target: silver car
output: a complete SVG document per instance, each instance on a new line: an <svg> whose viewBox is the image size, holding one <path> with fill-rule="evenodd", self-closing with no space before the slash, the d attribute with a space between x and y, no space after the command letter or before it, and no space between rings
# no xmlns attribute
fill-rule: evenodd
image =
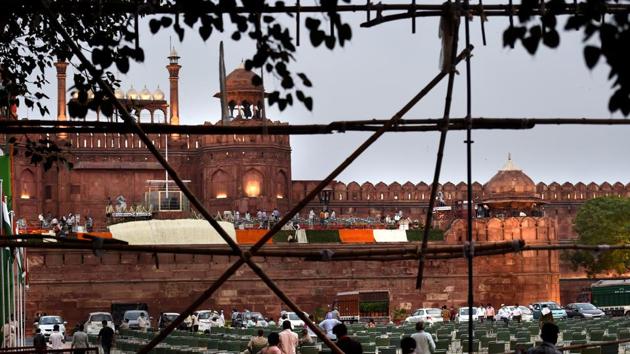
<svg viewBox="0 0 630 354"><path fill-rule="evenodd" d="M443 322L443 318L441 316L441 310L438 308L419 308L414 311L411 315L405 319L405 323L416 323L421 321L432 324L438 322Z"/></svg>

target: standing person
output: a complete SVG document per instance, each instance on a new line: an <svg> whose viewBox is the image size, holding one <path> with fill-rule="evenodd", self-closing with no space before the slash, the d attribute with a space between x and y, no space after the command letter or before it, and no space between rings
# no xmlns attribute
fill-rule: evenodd
<svg viewBox="0 0 630 354"><path fill-rule="evenodd" d="M334 340L336 337L333 331L334 327L341 323L340 321L335 318L334 318L332 313L328 313L326 319L319 323L319 327L323 329L328 337Z"/></svg>
<svg viewBox="0 0 630 354"><path fill-rule="evenodd" d="M37 327L36 332L36 333L33 339L33 345L38 353L43 353L46 349L47 344L47 340L43 334L41 333L41 329Z"/></svg>
<svg viewBox="0 0 630 354"><path fill-rule="evenodd" d="M221 308L220 313L220 318L222 323L225 324L225 319L224 312Z"/></svg>
<svg viewBox="0 0 630 354"><path fill-rule="evenodd" d="M509 325L509 322L511 314L507 307L506 308L504 304L502 304L500 310L499 308L498 316L500 320L503 320L506 326Z"/></svg>
<svg viewBox="0 0 630 354"><path fill-rule="evenodd" d="M102 323L102 327L98 334L97 339L100 343L104 354L110 354L111 349L115 342L115 334L113 329L107 325L107 321L103 319Z"/></svg>
<svg viewBox="0 0 630 354"><path fill-rule="evenodd" d="M448 310L446 305L445 304L442 308L441 312L441 316L443 320L443 322L449 322L451 317L450 311Z"/></svg>
<svg viewBox="0 0 630 354"><path fill-rule="evenodd" d="M148 320L145 316L144 312L141 312L139 317L138 318L138 326L140 331L146 333L148 325L149 325Z"/></svg>
<svg viewBox="0 0 630 354"><path fill-rule="evenodd" d="M416 323L416 332L410 336L415 340L416 344L414 354L430 354L434 352L436 346L431 334L424 331L424 322L421 321Z"/></svg>
<svg viewBox="0 0 630 354"><path fill-rule="evenodd" d="M403 337L400 345L402 354L414 354L417 346L416 342L413 338L409 337Z"/></svg>
<svg viewBox="0 0 630 354"><path fill-rule="evenodd" d="M512 311L512 319L518 323L520 323L522 318L522 311L520 308L518 303L516 303L516 305Z"/></svg>
<svg viewBox="0 0 630 354"><path fill-rule="evenodd" d="M12 321L7 321L3 326L3 343L2 347L5 348L11 347L15 347L16 341L16 328L12 325ZM12 320L13 316L11 316Z"/></svg>
<svg viewBox="0 0 630 354"><path fill-rule="evenodd" d="M346 354L361 354L363 353L361 344L348 336L347 332L347 328L342 322L333 328L333 333L336 335L337 339L336 345Z"/></svg>
<svg viewBox="0 0 630 354"><path fill-rule="evenodd" d="M340 320L340 313L338 309L338 306L334 306L333 310L332 312L335 319Z"/></svg>
<svg viewBox="0 0 630 354"><path fill-rule="evenodd" d="M59 332L59 326L60 325L56 324L53 327L53 331L50 336L49 339L51 346L52 349L63 349L64 336Z"/></svg>
<svg viewBox="0 0 630 354"><path fill-rule="evenodd" d="M549 309L548 305L544 304L541 309L541 315L539 321L539 329L543 327L545 323L554 323L553 312Z"/></svg>
<svg viewBox="0 0 630 354"><path fill-rule="evenodd" d="M194 333L198 332L199 326L199 320L197 315L193 313L191 316L192 320L192 326L191 331Z"/></svg>
<svg viewBox="0 0 630 354"><path fill-rule="evenodd" d="M275 332L273 332L269 334L267 338L268 342L268 346L260 352L263 354L281 354L283 353L279 346L280 342L279 334Z"/></svg>
<svg viewBox="0 0 630 354"><path fill-rule="evenodd" d="M542 325L540 336L543 342L539 346L532 348L528 350L527 354L561 354L562 352L557 349L555 345L556 345L558 338L559 331L559 327L553 323L547 322Z"/></svg>
<svg viewBox="0 0 630 354"><path fill-rule="evenodd" d="M493 322L494 322L495 316L496 315L494 307L489 303L488 302L486 309L486 317L488 321Z"/></svg>
<svg viewBox="0 0 630 354"><path fill-rule="evenodd" d="M478 308L478 318L481 323L483 323L486 318L486 311L484 306L482 305L484 304L480 304L480 305Z"/></svg>
<svg viewBox="0 0 630 354"><path fill-rule="evenodd" d="M71 346L75 354L81 354L85 353L85 349L89 347L88 335L84 332L84 328L83 324L78 324L77 329L73 335Z"/></svg>
<svg viewBox="0 0 630 354"><path fill-rule="evenodd" d="M450 321L454 322L457 315L457 312L453 306L452 305L449 311L450 311Z"/></svg>
<svg viewBox="0 0 630 354"><path fill-rule="evenodd" d="M279 346L283 354L296 354L296 349L299 343L298 335L291 330L291 322L287 320L282 323L283 330L279 334L280 346Z"/></svg>

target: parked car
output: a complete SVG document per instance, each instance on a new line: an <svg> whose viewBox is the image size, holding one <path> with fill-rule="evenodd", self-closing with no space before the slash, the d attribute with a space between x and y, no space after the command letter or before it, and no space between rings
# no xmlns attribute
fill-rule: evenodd
<svg viewBox="0 0 630 354"><path fill-rule="evenodd" d="M469 320L469 314L471 310L471 308L467 307L463 307L458 309L456 317L456 321L461 323L462 322L468 322ZM478 318L478 312L476 307L472 307L472 320L477 322Z"/></svg>
<svg viewBox="0 0 630 354"><path fill-rule="evenodd" d="M295 312L288 312L282 311L278 321L277 324L280 327L282 327L282 323L287 320L291 322L292 328L298 327L302 327L304 326L304 322L299 318ZM282 319L284 315L286 315L286 319ZM304 313L307 317L308 317L308 313Z"/></svg>
<svg viewBox="0 0 630 354"><path fill-rule="evenodd" d="M108 312L94 312L89 314L87 321L85 323L85 330L87 334L98 335L99 331L103 328L102 321L107 321L107 327L115 329L112 315Z"/></svg>
<svg viewBox="0 0 630 354"><path fill-rule="evenodd" d="M437 308L419 308L414 311L411 315L405 319L405 323L416 323L421 321L432 324L438 322L443 322L443 318L441 316L441 309Z"/></svg>
<svg viewBox="0 0 630 354"><path fill-rule="evenodd" d="M128 319L129 328L132 329L139 329L139 320L138 320L141 314L144 314L145 320L149 322L147 328L151 328L151 318L148 313L147 311L141 310L129 310L124 312L123 318L123 322L126 322Z"/></svg>
<svg viewBox="0 0 630 354"><path fill-rule="evenodd" d="M207 330L211 330L212 327L223 327L225 323L221 320L220 315L217 311L207 310L201 310L195 312L199 322L199 331L204 332Z"/></svg>
<svg viewBox="0 0 630 354"><path fill-rule="evenodd" d="M48 339L53 330L54 325L59 325L59 332L65 337L66 332L65 331L65 326L67 322L63 320L63 318L59 316L41 316L37 322L34 322L34 326L40 329L41 333Z"/></svg>
<svg viewBox="0 0 630 354"><path fill-rule="evenodd" d="M544 302L537 302L530 305L530 309L532 310L533 318L535 321L541 317L541 313L542 307L546 305L551 311L554 319L558 320L559 319L567 319L568 317L567 312L563 309L556 303L552 301L548 301Z"/></svg>
<svg viewBox="0 0 630 354"><path fill-rule="evenodd" d="M533 315L532 310L525 306L520 305L519 308L520 309L522 314L521 317L521 321L528 322L532 321L533 319ZM499 309L499 311L505 310L505 311L510 314L508 318L512 321L512 313L515 308L515 306L504 306Z"/></svg>
<svg viewBox="0 0 630 354"><path fill-rule="evenodd" d="M565 309L568 317L571 318L577 317L584 318L601 318L605 316L605 313L590 303L571 303L566 306Z"/></svg>

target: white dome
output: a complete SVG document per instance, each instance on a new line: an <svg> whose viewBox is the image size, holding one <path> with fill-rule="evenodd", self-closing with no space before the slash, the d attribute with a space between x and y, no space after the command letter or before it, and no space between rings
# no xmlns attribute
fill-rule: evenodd
<svg viewBox="0 0 630 354"><path fill-rule="evenodd" d="M164 94L158 86L156 90L154 91L153 95L153 99L156 100L164 100L165 96Z"/></svg>
<svg viewBox="0 0 630 354"><path fill-rule="evenodd" d="M94 93L91 89L89 90L88 91L88 99L93 99L94 97Z"/></svg>
<svg viewBox="0 0 630 354"><path fill-rule="evenodd" d="M147 89L146 84L143 89L140 93L140 99L145 100L152 100L153 98L151 92Z"/></svg>
<svg viewBox="0 0 630 354"><path fill-rule="evenodd" d="M133 89L133 85L127 92L126 97L129 99L138 99L138 93Z"/></svg>
<svg viewBox="0 0 630 354"><path fill-rule="evenodd" d="M116 88L114 92L115 97L119 99L123 99L125 96L124 92L119 88Z"/></svg>

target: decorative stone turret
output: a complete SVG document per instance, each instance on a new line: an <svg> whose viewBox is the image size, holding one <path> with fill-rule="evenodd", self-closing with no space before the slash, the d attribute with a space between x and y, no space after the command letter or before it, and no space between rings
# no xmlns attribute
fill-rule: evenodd
<svg viewBox="0 0 630 354"><path fill-rule="evenodd" d="M179 116L178 93L178 88L179 70L181 69L181 65L178 64L178 59L180 58L174 48L173 48L168 58L170 63L166 67L169 73L170 93L170 115L169 120L171 125L179 125Z"/></svg>

